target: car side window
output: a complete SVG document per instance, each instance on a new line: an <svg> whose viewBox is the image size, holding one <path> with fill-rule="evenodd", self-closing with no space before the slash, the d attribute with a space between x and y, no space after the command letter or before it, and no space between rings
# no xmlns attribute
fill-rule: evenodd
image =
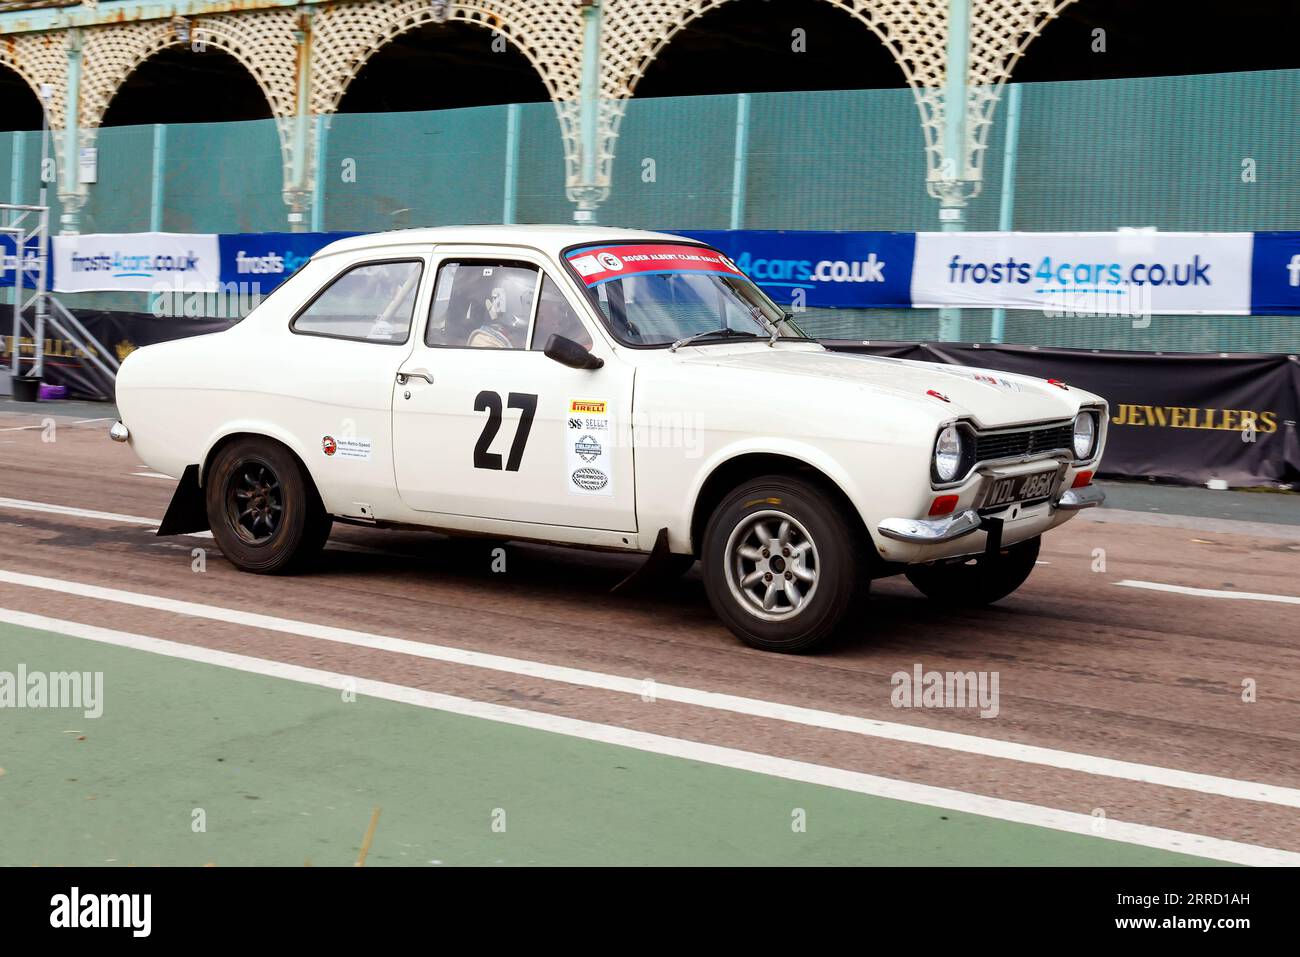
<svg viewBox="0 0 1300 957"><path fill-rule="evenodd" d="M439 269L425 339L428 346L515 349L526 349L528 332L532 318L540 273L536 266L520 261L476 259L445 261Z"/></svg>
<svg viewBox="0 0 1300 957"><path fill-rule="evenodd" d="M548 275L544 275L541 286L536 321L532 338L531 349L544 350L551 335L557 334L572 340L589 349L593 345L591 337L579 316L562 293L558 286Z"/></svg>
<svg viewBox="0 0 1300 957"><path fill-rule="evenodd" d="M361 264L352 267L337 277L298 314L291 324L291 330L297 333L387 344L401 344L407 342L424 263L418 259Z"/></svg>

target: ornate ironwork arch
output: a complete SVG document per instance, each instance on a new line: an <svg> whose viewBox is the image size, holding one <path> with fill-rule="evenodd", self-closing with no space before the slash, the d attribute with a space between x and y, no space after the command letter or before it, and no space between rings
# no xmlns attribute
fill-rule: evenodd
<svg viewBox="0 0 1300 957"><path fill-rule="evenodd" d="M449 4L440 17L429 0L399 0L387 3L350 3L324 8L316 15L312 56L312 110L318 113L334 113L349 85L372 55L402 34L430 23L452 21L474 24L500 34L528 59L555 102L577 98L580 70L582 27L576 4L568 0L483 0Z"/></svg>
<svg viewBox="0 0 1300 957"><path fill-rule="evenodd" d="M210 47L231 55L251 74L265 95L274 118L293 116L296 102L297 15L289 10L272 10L198 18L191 23L191 43L195 48ZM80 96L79 123L83 129L98 127L110 103L130 74L155 53L183 44L171 21L159 20L87 30L83 55L83 72Z"/></svg>
<svg viewBox="0 0 1300 957"><path fill-rule="evenodd" d="M0 43L0 63L9 68L27 83L40 101L42 83L50 84L50 98L46 104L52 129L63 128L66 91L67 55L64 33L28 34L11 37Z"/></svg>
<svg viewBox="0 0 1300 957"><path fill-rule="evenodd" d="M723 6L728 0L613 0L606 6L602 44L602 62L606 65L602 93L619 98L630 97L647 69L674 37L697 19ZM943 36L934 43L935 30L946 34L946 3L932 0L822 0L830 6L842 10L865 25L888 48L909 86L928 85L941 80L945 56Z"/></svg>

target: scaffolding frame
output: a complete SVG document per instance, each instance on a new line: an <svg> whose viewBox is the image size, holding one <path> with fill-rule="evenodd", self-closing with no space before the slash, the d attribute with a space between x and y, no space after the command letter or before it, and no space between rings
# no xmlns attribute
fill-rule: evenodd
<svg viewBox="0 0 1300 957"><path fill-rule="evenodd" d="M11 379L26 378L39 380L43 377L47 326L72 344L112 385L120 365L115 356L103 350L82 323L49 290L49 207L14 204L0 204L0 235L14 244L12 254L6 244L0 252L0 275L13 271L12 353L8 372ZM30 334L33 345L31 356L23 357L22 343L25 332ZM32 278L30 298L25 297L28 277ZM31 319L24 318L30 311Z"/></svg>

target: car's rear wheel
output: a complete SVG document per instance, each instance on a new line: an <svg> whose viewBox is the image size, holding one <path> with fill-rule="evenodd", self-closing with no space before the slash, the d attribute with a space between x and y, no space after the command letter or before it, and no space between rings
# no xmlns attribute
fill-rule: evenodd
<svg viewBox="0 0 1300 957"><path fill-rule="evenodd" d="M735 489L716 507L703 535L701 561L706 592L717 615L740 639L759 649L782 652L807 652L835 635L858 598L865 595L868 581L862 573L861 542L854 534L855 520L821 487L794 476L773 475L753 480Z"/></svg>
<svg viewBox="0 0 1300 957"><path fill-rule="evenodd" d="M325 511L313 483L295 457L285 447L267 438L252 437L236 439L218 452L205 479L205 502L212 534L225 557L241 570L264 574L280 574L301 570L320 553L332 527L332 519Z"/></svg>
<svg viewBox="0 0 1300 957"><path fill-rule="evenodd" d="M1001 549L993 559L983 555L969 560L910 567L905 573L909 581L928 598L952 605L986 605L1002 599L1020 587L1034 569L1041 543L1040 536Z"/></svg>

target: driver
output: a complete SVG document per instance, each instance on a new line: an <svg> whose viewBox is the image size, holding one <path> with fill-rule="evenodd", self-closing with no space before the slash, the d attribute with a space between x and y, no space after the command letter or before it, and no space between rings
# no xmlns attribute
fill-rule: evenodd
<svg viewBox="0 0 1300 957"><path fill-rule="evenodd" d="M483 303L488 317L487 321L471 332L465 344L471 347L515 349L523 348L532 313L536 282L536 273L519 269L503 268L493 280Z"/></svg>

